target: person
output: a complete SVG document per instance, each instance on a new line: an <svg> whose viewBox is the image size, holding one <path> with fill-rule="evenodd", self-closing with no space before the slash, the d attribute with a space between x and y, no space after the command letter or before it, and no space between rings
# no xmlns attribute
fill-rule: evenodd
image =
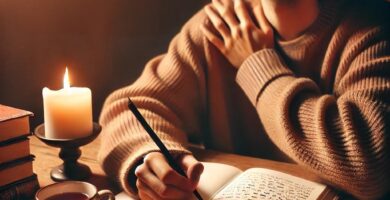
<svg viewBox="0 0 390 200"><path fill-rule="evenodd" d="M250 0L214 0L192 17L170 43L168 52L149 61L139 79L132 84L114 92L106 99L101 113L100 122L103 127L101 148L98 156L103 168L108 175L118 180L126 192L139 196L143 199L189 199L198 182L204 166L189 152L188 144L197 143L211 149L269 158L284 159L283 154L300 165L317 174L328 184L358 198L371 199L380 197L389 191L389 166L390 57L389 6L387 2L360 0ZM171 168L131 112L127 109L128 97L132 99L150 124L187 173L188 178L182 177Z"/></svg>

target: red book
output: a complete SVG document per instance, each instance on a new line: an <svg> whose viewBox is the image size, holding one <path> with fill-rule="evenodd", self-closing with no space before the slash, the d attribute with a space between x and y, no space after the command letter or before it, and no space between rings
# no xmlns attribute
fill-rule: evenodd
<svg viewBox="0 0 390 200"><path fill-rule="evenodd" d="M30 132L29 117L34 115L32 114L34 113L27 111L7 106L0 104L0 143L3 143L5 141L11 140L15 138L18 138L24 135L28 135L32 132Z"/></svg>
<svg viewBox="0 0 390 200"><path fill-rule="evenodd" d="M10 161L5 163L1 163L0 166L0 187L4 186L11 183L22 179L33 175L33 165L32 163L34 159L34 155L30 155L25 157Z"/></svg>
<svg viewBox="0 0 390 200"><path fill-rule="evenodd" d="M17 181L11 183L4 186L0 187L0 199L3 200L14 200L18 199L21 200L30 199L34 199L35 192L39 189L39 185L36 174L33 174L33 175Z"/></svg>

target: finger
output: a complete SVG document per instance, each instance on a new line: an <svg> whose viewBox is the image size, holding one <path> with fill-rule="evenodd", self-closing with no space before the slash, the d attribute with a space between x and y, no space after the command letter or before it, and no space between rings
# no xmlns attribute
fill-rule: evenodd
<svg viewBox="0 0 390 200"><path fill-rule="evenodd" d="M150 153L145 157L144 162L148 167L158 178L160 180L166 185L171 185L185 191L192 191L192 186L190 180L176 172L167 162L165 158L161 153L157 152L152 152L154 153Z"/></svg>
<svg viewBox="0 0 390 200"><path fill-rule="evenodd" d="M186 155L181 158L181 162L180 162L183 168L187 173L187 175L191 181L193 183L194 183L196 187L196 183L197 184L202 173L204 169L204 167L202 163L197 160L191 155Z"/></svg>
<svg viewBox="0 0 390 200"><path fill-rule="evenodd" d="M161 199L161 197L154 192L151 188L141 181L142 180L137 179L136 184L137 189L138 187L138 193L141 199Z"/></svg>
<svg viewBox="0 0 390 200"><path fill-rule="evenodd" d="M224 42L210 30L209 29L209 28L202 24L200 28L201 28L202 31L208 40L216 47L222 52L224 51L225 45L224 47Z"/></svg>
<svg viewBox="0 0 390 200"><path fill-rule="evenodd" d="M260 2L254 9L254 14L257 21L259 25L263 32L268 33L266 32L272 31L272 27L265 16L263 8Z"/></svg>
<svg viewBox="0 0 390 200"><path fill-rule="evenodd" d="M153 198L152 198L144 192L143 191L139 191L138 193L139 199L146 200L153 200Z"/></svg>
<svg viewBox="0 0 390 200"><path fill-rule="evenodd" d="M243 0L235 0L234 3L234 8L238 18L239 18L241 24L246 25L254 25L254 24L250 16L245 4L244 4Z"/></svg>
<svg viewBox="0 0 390 200"><path fill-rule="evenodd" d="M220 0L213 0L213 4L216 9L221 17L223 18L226 23L227 23L231 30L236 26L239 24L234 14L233 9L232 2L231 0L223 2Z"/></svg>
<svg viewBox="0 0 390 200"><path fill-rule="evenodd" d="M136 168L135 173L138 179L139 180L150 188L157 194L161 197L168 198L185 197L189 195L187 194L190 194L192 190L187 191L183 191L170 185L166 185L153 174L145 164L142 164Z"/></svg>
<svg viewBox="0 0 390 200"><path fill-rule="evenodd" d="M215 29L221 34L222 38L226 41L229 37L230 33L224 22L220 16L217 13L212 6L209 5L205 7L205 11Z"/></svg>

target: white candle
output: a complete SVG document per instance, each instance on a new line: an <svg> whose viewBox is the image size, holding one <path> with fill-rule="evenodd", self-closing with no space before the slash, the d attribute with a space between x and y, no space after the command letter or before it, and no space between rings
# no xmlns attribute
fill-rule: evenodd
<svg viewBox="0 0 390 200"><path fill-rule="evenodd" d="M84 137L92 133L93 124L92 115L92 104L91 91L89 88L79 87L70 87L67 68L64 77L64 88L57 91L51 90L46 87L42 89L44 108L45 133L45 137L53 139L71 139Z"/></svg>

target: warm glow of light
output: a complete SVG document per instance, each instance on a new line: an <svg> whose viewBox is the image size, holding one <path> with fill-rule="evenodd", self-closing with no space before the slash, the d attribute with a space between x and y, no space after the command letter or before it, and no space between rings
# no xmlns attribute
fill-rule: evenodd
<svg viewBox="0 0 390 200"><path fill-rule="evenodd" d="M63 85L65 89L70 88L70 83L68 73L68 69L67 66L65 72L64 76Z"/></svg>

